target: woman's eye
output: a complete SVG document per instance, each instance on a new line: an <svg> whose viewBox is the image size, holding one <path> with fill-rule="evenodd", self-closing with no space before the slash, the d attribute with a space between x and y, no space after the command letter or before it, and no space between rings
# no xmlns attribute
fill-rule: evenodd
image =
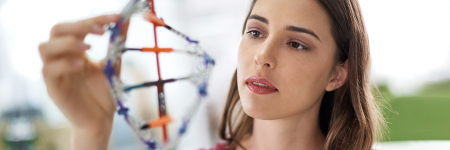
<svg viewBox="0 0 450 150"><path fill-rule="evenodd" d="M262 33L258 31L254 30L250 30L252 31L248 31L247 34L248 34L252 37L250 38L259 38L264 37Z"/></svg>
<svg viewBox="0 0 450 150"><path fill-rule="evenodd" d="M308 48L301 44L296 42L289 42L288 45L293 48L297 50L302 49L304 50L308 50Z"/></svg>

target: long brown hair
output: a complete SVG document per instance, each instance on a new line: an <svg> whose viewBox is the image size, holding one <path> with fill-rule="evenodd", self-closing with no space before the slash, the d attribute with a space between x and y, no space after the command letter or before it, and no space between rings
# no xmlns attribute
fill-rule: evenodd
<svg viewBox="0 0 450 150"><path fill-rule="evenodd" d="M333 91L324 93L319 113L319 125L321 130L326 137L325 150L370 150L374 142L381 137L381 130L384 126L384 120L379 109L378 104L371 92L369 82L370 58L369 45L368 38L359 4L357 0L318 0L328 13L331 23L331 31L337 47L335 57L335 62L339 64L348 63L348 75L347 82L341 87ZM245 134L252 132L253 118L245 114L242 109L239 102L239 94L237 86L237 73L235 73L232 80L219 132L220 137L228 142L231 148L238 146L243 147L239 142ZM248 18L257 0L253 0L250 10L247 16ZM244 24L244 31L246 24L247 20Z"/></svg>

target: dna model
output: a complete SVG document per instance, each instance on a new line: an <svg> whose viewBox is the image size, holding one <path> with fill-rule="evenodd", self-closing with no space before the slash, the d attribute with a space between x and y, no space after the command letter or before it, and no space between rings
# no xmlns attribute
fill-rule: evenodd
<svg viewBox="0 0 450 150"><path fill-rule="evenodd" d="M207 54L203 48L199 46L199 42L191 38L169 26L160 18L156 16L154 4L153 0L130 0L120 14L120 19L115 23L110 25L108 30L111 32L106 59L106 64L104 68L104 73L106 74L111 94L118 108L117 113L122 116L138 137L140 141L146 145L148 149L174 149L182 136L186 131L188 125L192 117L196 112L202 98L207 95L207 91L208 81L211 70L215 64L214 60ZM158 80L135 85L124 85L118 75L118 71L115 66L120 65L122 54L128 51L152 52L156 54L156 62L158 74ZM189 106L187 112L180 116L172 116L166 113L166 108L165 95L163 89L165 83L175 82L181 80L187 80L197 86L198 98L195 103ZM129 114L129 108L124 105L127 100L126 94L135 89L148 87L157 85L159 117L157 120L145 121ZM139 13L143 15L146 20L153 24L154 37L155 46L150 48L126 48L125 43L126 39L122 34L121 27L124 22L128 21L134 13ZM195 56L199 61L198 65L194 74L183 78L173 79L162 79L160 74L159 53L169 53L171 52L180 52ZM186 40L190 44L184 49L158 48L156 27L163 27ZM166 127L167 124L174 121L182 121L181 125L176 134L168 138ZM151 129L155 127L162 127L163 141L159 143L151 137Z"/></svg>

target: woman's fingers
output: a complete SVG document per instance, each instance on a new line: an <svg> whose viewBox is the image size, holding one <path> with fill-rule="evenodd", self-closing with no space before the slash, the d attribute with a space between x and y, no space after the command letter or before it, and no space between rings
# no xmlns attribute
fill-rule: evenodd
<svg viewBox="0 0 450 150"><path fill-rule="evenodd" d="M76 71L80 71L86 63L85 58L85 51L91 47L85 44L77 38L72 36L64 36L62 37L53 39L45 43L42 43L39 47L40 54L44 64L42 71L45 79L54 79L66 74L72 73Z"/></svg>
<svg viewBox="0 0 450 150"><path fill-rule="evenodd" d="M90 48L90 46L83 43L84 37L89 33L100 34L104 34L103 26L109 23L117 21L121 17L117 13L112 15L104 15L71 23L61 23L56 25L52 28L49 41L40 45L39 49L41 57L44 63L44 66L42 70L45 78L57 78L65 74L69 74L74 72L78 70L87 63L90 63L84 56L86 50ZM121 33L126 39L127 30L129 25L129 19L120 25ZM115 66L114 66L117 71L120 72L120 62Z"/></svg>
<svg viewBox="0 0 450 150"><path fill-rule="evenodd" d="M78 57L80 58L63 58L52 61L44 64L42 71L43 75L45 79L55 79L60 77L63 75L77 72L83 69L85 65L86 61L83 57Z"/></svg>
<svg viewBox="0 0 450 150"><path fill-rule="evenodd" d="M80 38L83 39L88 33L99 34L103 34L104 32L103 26L110 23L117 21L121 17L117 14L112 14L110 15L103 15L92 18L91 18L70 23L60 23L55 25L51 30L50 35L50 39L60 36L71 34L71 35L75 35Z"/></svg>
<svg viewBox="0 0 450 150"><path fill-rule="evenodd" d="M45 43L43 43L39 46L39 50L41 57L44 62L46 62L59 57L63 55L81 55L88 49L90 49L90 46L84 43L80 40L75 37L71 36L63 36L65 37L56 38L49 41Z"/></svg>

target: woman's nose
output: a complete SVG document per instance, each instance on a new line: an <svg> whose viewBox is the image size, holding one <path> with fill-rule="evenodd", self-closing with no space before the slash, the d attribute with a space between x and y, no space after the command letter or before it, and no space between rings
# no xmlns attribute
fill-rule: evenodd
<svg viewBox="0 0 450 150"><path fill-rule="evenodd" d="M254 57L254 61L258 67L268 68L272 69L276 67L276 60L275 55L277 47L276 46L275 41L269 38L265 40L263 44L255 55Z"/></svg>

